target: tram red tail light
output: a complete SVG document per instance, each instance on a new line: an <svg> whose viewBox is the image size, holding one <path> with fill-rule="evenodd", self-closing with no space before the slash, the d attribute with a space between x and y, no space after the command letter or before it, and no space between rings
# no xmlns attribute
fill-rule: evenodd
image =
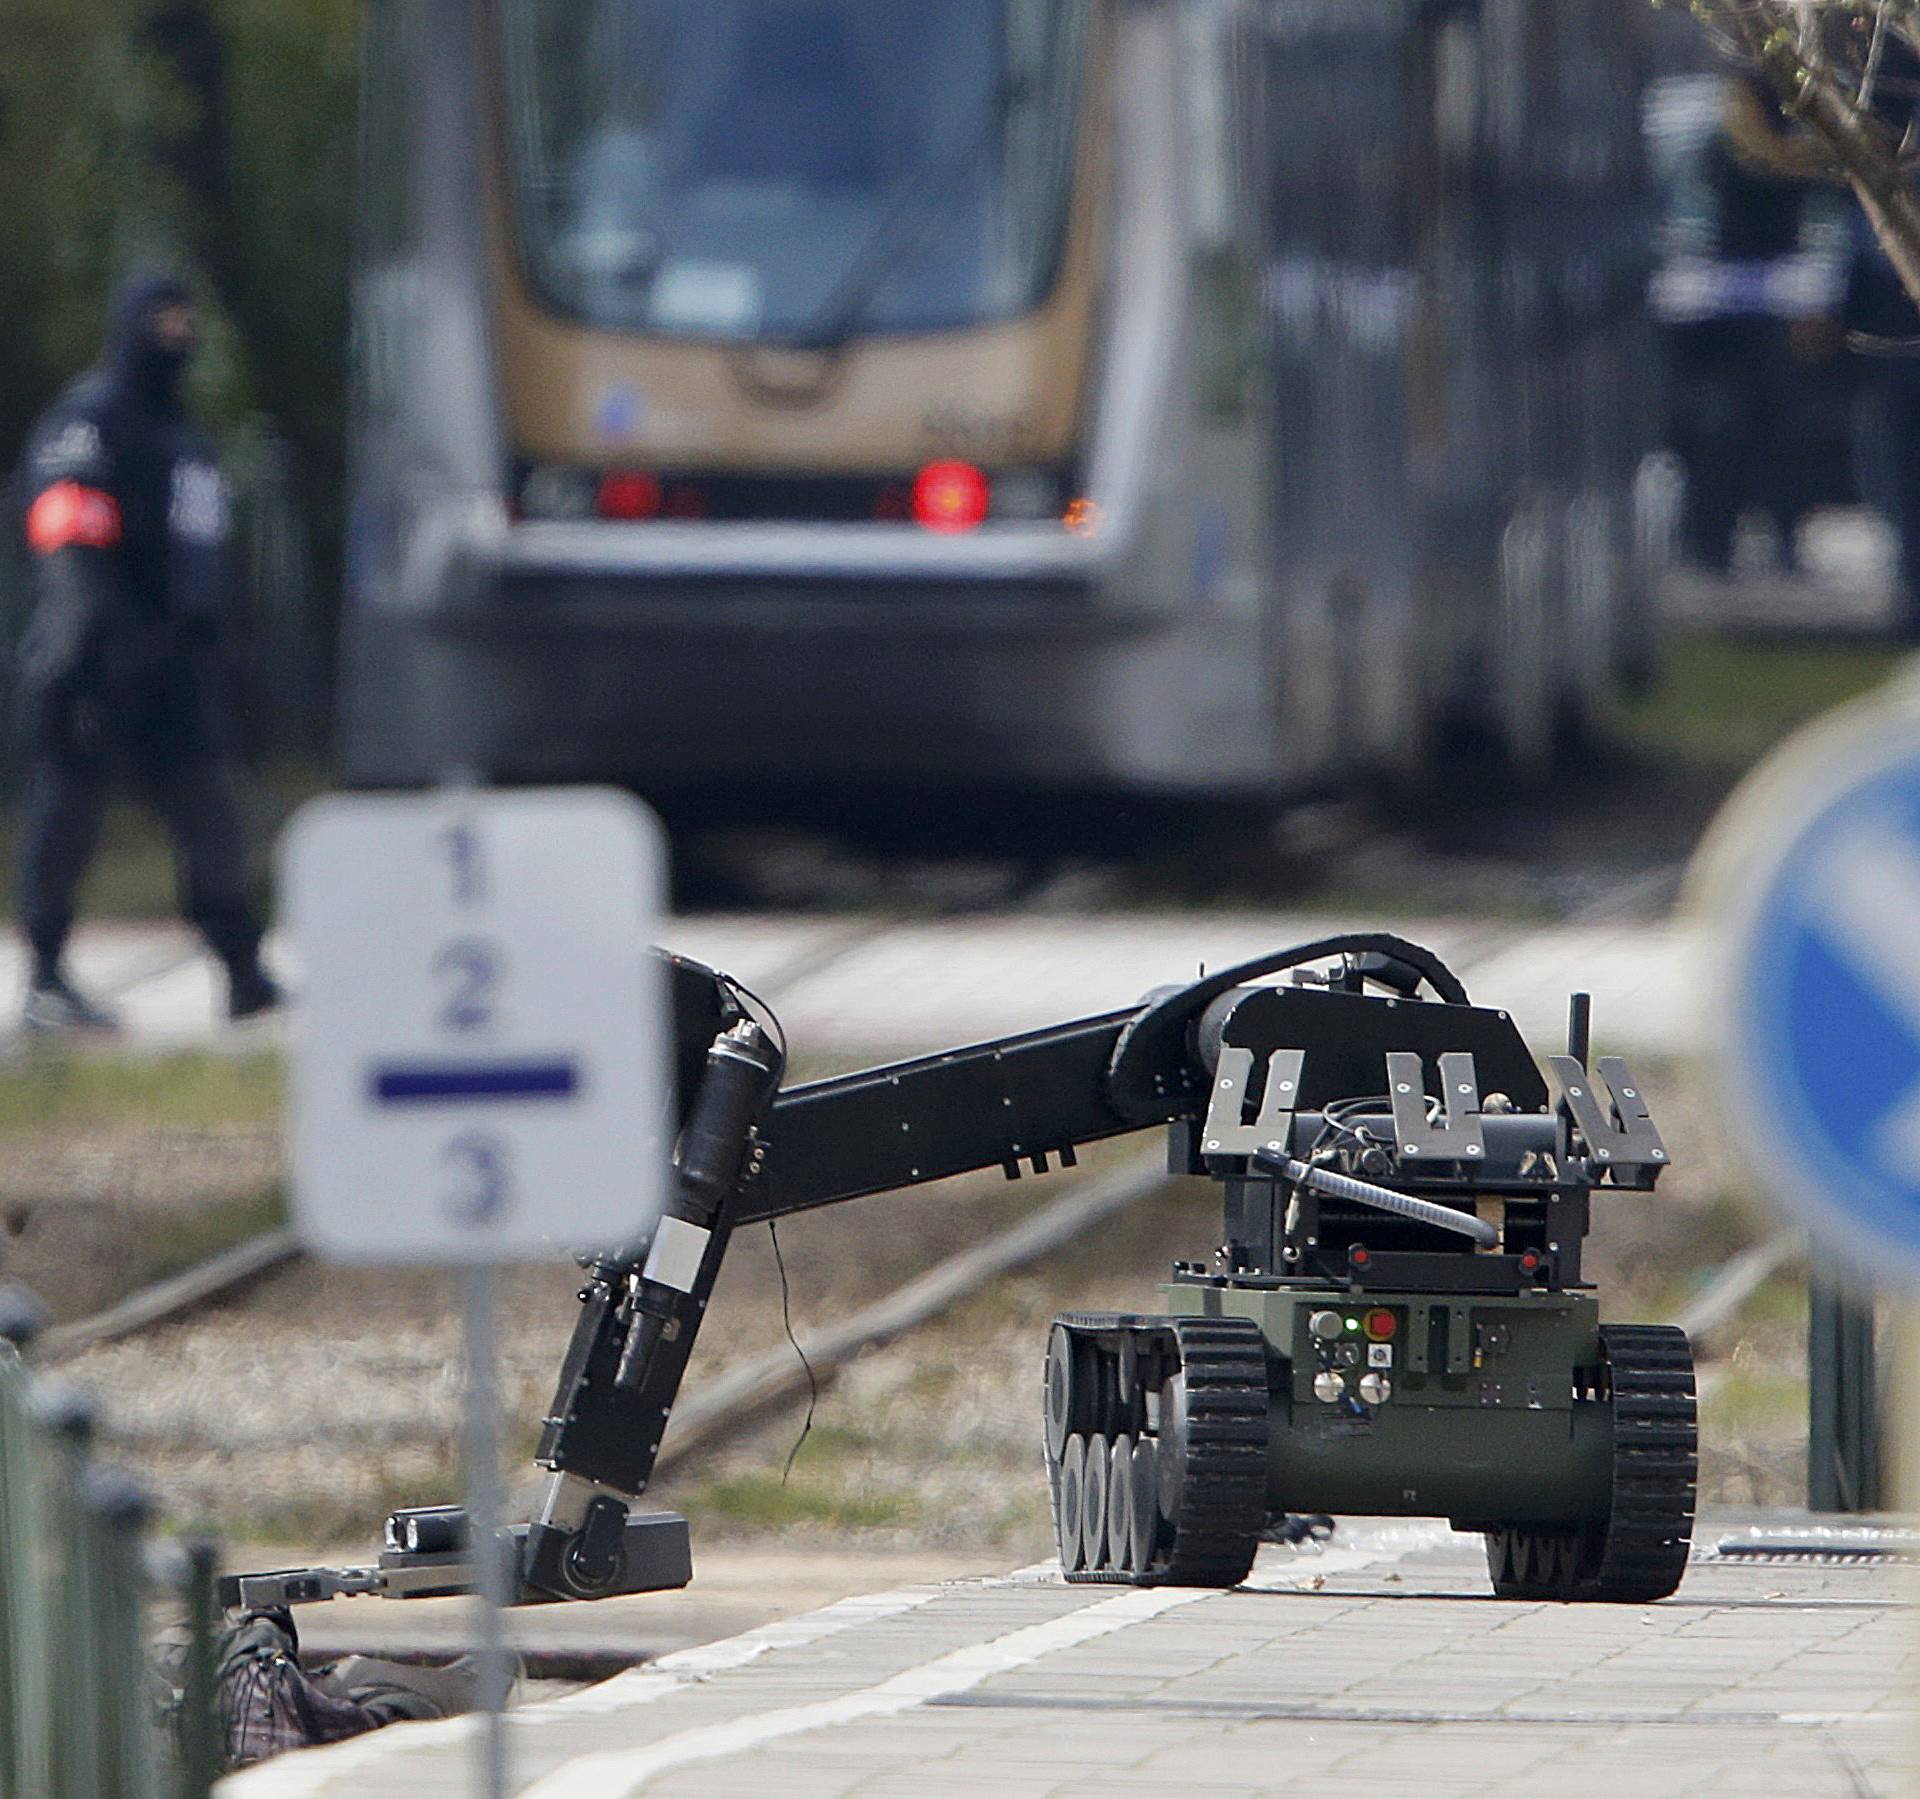
<svg viewBox="0 0 1920 1799"><path fill-rule="evenodd" d="M596 498L596 510L602 518L627 521L651 519L659 515L662 504L662 485L653 474L642 471L611 471L601 478Z"/></svg>
<svg viewBox="0 0 1920 1799"><path fill-rule="evenodd" d="M988 514L989 484L983 472L970 463L956 460L943 460L927 463L917 474L912 491L912 511L915 521L928 530L945 533L961 533L978 527Z"/></svg>

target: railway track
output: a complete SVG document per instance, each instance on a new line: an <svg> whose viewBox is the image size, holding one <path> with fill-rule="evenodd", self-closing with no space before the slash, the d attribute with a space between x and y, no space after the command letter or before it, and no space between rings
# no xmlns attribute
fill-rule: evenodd
<svg viewBox="0 0 1920 1799"><path fill-rule="evenodd" d="M281 1225L229 1246L190 1268L132 1292L101 1311L56 1327L42 1337L37 1353L43 1361L64 1360L92 1346L138 1334L178 1320L300 1259L304 1253L293 1230ZM817 941L802 944L758 979L754 992L775 1008L788 990L802 981L815 979L884 938L899 925L893 918L868 918L851 922ZM195 959L196 950L176 948L135 959L123 977L102 987L100 997L115 1006L148 982L168 977ZM32 1034L17 1029L8 1037L0 1037L0 1057L27 1052ZM951 908L936 917L963 918L971 908Z"/></svg>
<svg viewBox="0 0 1920 1799"><path fill-rule="evenodd" d="M818 1372L830 1379L841 1363L860 1351L924 1323L1012 1267L1068 1245L1113 1215L1115 1193L1128 1205L1164 1187L1164 1153L1157 1143L1134 1151L1095 1176L1072 1183L1048 1207L923 1275L805 1347ZM58 1327L41 1346L47 1359L65 1359L94 1345L147 1332L232 1297L302 1256L293 1234L282 1227L235 1244L195 1267L130 1295L100 1313ZM890 938L928 926L960 927L971 917L1003 924L1009 915L983 903L904 916L895 914L852 919L805 938L758 972L753 989L777 1011L789 994L831 979L835 971L887 949ZM806 1389L799 1363L787 1352L771 1352L725 1375L709 1400L691 1397L676 1419L677 1453L710 1449ZM1637 872L1579 908L1579 922L1590 925L1630 921L1668 891L1674 874L1663 867ZM1470 986L1475 973L1512 948L1517 934L1510 926L1456 931L1450 959ZM1047 910L1067 882L1077 903L1087 899L1090 882L1105 881L1110 896L1124 879L1120 872L1073 869L1031 888L1017 917ZM180 966L178 955L135 967L114 997ZM1204 914L1194 918L1194 937L1206 937ZM1760 1279L1780 1260L1769 1251Z"/></svg>

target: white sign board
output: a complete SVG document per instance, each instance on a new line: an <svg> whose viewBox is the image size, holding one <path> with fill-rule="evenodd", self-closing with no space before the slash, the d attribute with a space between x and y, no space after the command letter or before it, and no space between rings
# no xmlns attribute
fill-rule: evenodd
<svg viewBox="0 0 1920 1799"><path fill-rule="evenodd" d="M670 1062L662 975L650 950L662 900L664 857L658 824L640 803L615 790L447 790L422 795L321 798L300 810L282 842L281 891L304 980L292 1017L293 1198L297 1226L316 1252L344 1261L488 1262L621 1244L644 1233L658 1212Z"/></svg>

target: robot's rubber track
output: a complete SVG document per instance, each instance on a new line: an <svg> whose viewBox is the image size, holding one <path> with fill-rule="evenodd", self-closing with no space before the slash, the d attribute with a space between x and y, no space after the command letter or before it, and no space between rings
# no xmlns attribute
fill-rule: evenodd
<svg viewBox="0 0 1920 1799"><path fill-rule="evenodd" d="M1580 1598L1643 1604L1669 1595L1678 1588L1688 1562L1697 1478L1697 1418L1693 1354L1685 1332L1673 1326L1603 1325L1600 1334L1611 1381L1614 1443L1611 1510L1598 1563L1582 1574Z"/></svg>
<svg viewBox="0 0 1920 1799"><path fill-rule="evenodd" d="M1171 1548L1165 1565L1131 1577L1135 1583L1230 1587L1245 1579L1252 1566L1264 1517L1265 1475L1269 1404L1263 1337L1257 1325L1245 1319L1183 1319L1176 1327L1187 1400L1185 1467Z"/></svg>
<svg viewBox="0 0 1920 1799"><path fill-rule="evenodd" d="M1161 1460L1163 1501L1171 1488L1172 1518L1159 1517L1146 1567L1114 1565L1067 1570L1066 1579L1077 1584L1234 1586L1251 1570L1265 1516L1265 1474L1269 1400L1264 1342L1259 1327L1248 1319L1170 1319L1066 1314L1060 1321L1072 1328L1151 1335L1158 1344L1170 1340L1185 1387L1184 1421L1176 1443L1165 1438L1171 1423L1167 1406L1161 1410L1162 1439L1149 1439ZM1102 1420L1111 1429L1124 1429L1123 1420ZM1058 1524L1058 1470L1054 1470L1056 1519ZM1177 1479L1166 1464L1179 1455Z"/></svg>
<svg viewBox="0 0 1920 1799"><path fill-rule="evenodd" d="M1599 1334L1610 1388L1613 1436L1611 1492L1606 1522L1576 1530L1509 1528L1488 1533L1489 1561L1497 1595L1511 1598L1645 1604L1671 1595L1681 1583L1689 1556L1697 1477L1697 1424L1693 1358L1685 1332L1670 1326L1604 1325Z"/></svg>

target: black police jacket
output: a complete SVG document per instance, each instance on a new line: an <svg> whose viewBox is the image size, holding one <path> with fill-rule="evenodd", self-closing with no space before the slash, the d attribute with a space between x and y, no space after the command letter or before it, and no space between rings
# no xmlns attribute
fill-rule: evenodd
<svg viewBox="0 0 1920 1799"><path fill-rule="evenodd" d="M151 342L144 328L155 304L178 292L164 279L130 283L117 303L114 329L101 362L61 393L31 432L20 471L25 533L33 574L36 605L21 646L21 674L41 694L89 694L112 700L118 685L147 678L217 637L227 616L230 494L210 443L188 419L178 400L179 361Z"/></svg>

